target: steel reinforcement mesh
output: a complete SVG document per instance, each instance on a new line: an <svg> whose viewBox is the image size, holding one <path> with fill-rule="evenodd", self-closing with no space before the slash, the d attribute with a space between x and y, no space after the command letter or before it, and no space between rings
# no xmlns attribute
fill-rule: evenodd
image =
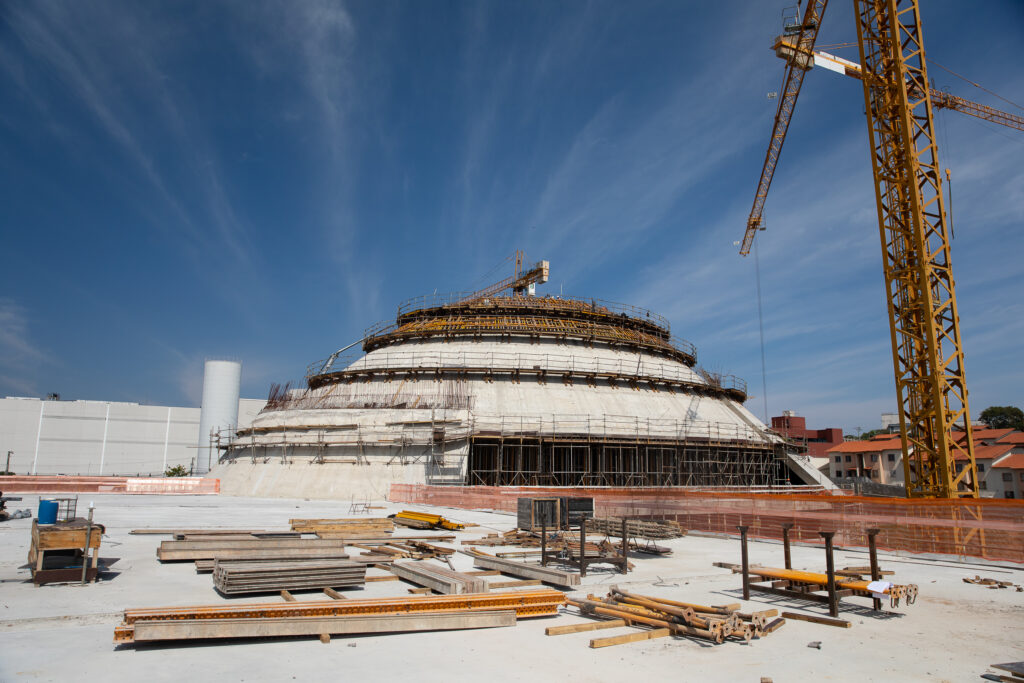
<svg viewBox="0 0 1024 683"><path fill-rule="evenodd" d="M629 516L678 521L684 529L736 535L738 525L748 525L750 537L781 538L781 524L792 521L791 540L821 543L820 531L834 531L837 546L867 547L866 529L878 528L877 547L887 550L1024 563L1024 501L996 499L968 500L918 500L821 494L773 494L646 488L466 487L392 484L389 497L391 501L515 512L518 497L571 496L593 497L597 516Z"/></svg>

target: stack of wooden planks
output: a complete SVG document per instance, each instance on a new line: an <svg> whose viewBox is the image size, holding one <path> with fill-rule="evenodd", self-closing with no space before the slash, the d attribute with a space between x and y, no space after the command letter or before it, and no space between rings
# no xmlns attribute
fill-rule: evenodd
<svg viewBox="0 0 1024 683"><path fill-rule="evenodd" d="M303 539L232 539L226 540L215 537L211 537L198 540L180 540L162 541L157 550L157 557L161 561L212 559L243 559L247 560L270 559L325 558L346 559L345 542L341 540Z"/></svg>
<svg viewBox="0 0 1024 683"><path fill-rule="evenodd" d="M215 588L221 593L229 595L315 589L334 588L364 585L366 568L364 564L339 559L335 560L302 560L267 562L224 561L214 560L213 579Z"/></svg>
<svg viewBox="0 0 1024 683"><path fill-rule="evenodd" d="M391 519L386 518L351 518L329 519L290 519L289 523L293 531L303 533L313 533L319 536L323 533L338 536L346 536L353 537L361 535L378 537L393 531L394 525Z"/></svg>
<svg viewBox="0 0 1024 683"><path fill-rule="evenodd" d="M626 523L626 531L629 537L659 540L663 540L683 537L685 533L677 522L665 520L652 520L628 519ZM608 517L606 518L593 518L587 520L587 533L601 533L613 536L620 536L622 532L622 518Z"/></svg>
<svg viewBox="0 0 1024 683"><path fill-rule="evenodd" d="M514 625L517 619L555 615L565 599L561 591L542 589L538 590L453 596L409 596L397 598L271 603L239 603L207 606L171 607L125 610L122 624L116 627L114 633L115 644L140 642L309 635L329 640L329 635L342 634L399 632L477 628Z"/></svg>
<svg viewBox="0 0 1024 683"><path fill-rule="evenodd" d="M485 593L489 590L487 581L481 577L458 572L436 563L418 561L414 562L395 562L390 567L390 571L400 578L428 588L437 593L449 595L455 595L479 593Z"/></svg>

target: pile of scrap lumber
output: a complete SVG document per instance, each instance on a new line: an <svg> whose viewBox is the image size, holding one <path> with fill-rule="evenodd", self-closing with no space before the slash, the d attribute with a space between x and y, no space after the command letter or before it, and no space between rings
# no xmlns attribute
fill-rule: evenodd
<svg viewBox="0 0 1024 683"><path fill-rule="evenodd" d="M310 635L329 641L329 635L465 629L515 625L517 619L555 615L565 599L561 591L543 589L539 590L452 596L409 596L398 598L273 603L237 603L210 606L172 607L125 610L122 623L114 631L114 644L141 642Z"/></svg>
<svg viewBox="0 0 1024 683"><path fill-rule="evenodd" d="M747 642L756 637L760 638L775 631L785 623L774 609L750 613L741 613L737 604L722 606L707 606L630 593L613 586L605 598L590 595L585 599L569 599L566 603L577 608L582 615L614 621L616 626L623 625L652 628L648 632L591 641L590 647L600 647L672 635L695 638L720 644L727 640L736 640ZM549 636L592 629L567 627L574 630L549 630Z"/></svg>
<svg viewBox="0 0 1024 683"><path fill-rule="evenodd" d="M973 579L968 577L963 578L963 582L967 583L987 586L991 589L1008 588L1014 588L1019 592L1024 592L1024 587L1009 581L1002 581L995 579L980 577L978 574Z"/></svg>
<svg viewBox="0 0 1024 683"><path fill-rule="evenodd" d="M430 589L437 593L451 595L485 593L489 590L487 581L481 577L458 572L436 563L417 561L413 562L396 562L390 565L390 571L400 578Z"/></svg>
<svg viewBox="0 0 1024 683"><path fill-rule="evenodd" d="M322 538L337 537L380 536L392 532L394 528L393 521L389 518L383 517L381 518L352 518L330 519L290 519L289 523L293 531L303 533L313 533Z"/></svg>
<svg viewBox="0 0 1024 683"><path fill-rule="evenodd" d="M541 544L541 534L514 529L503 533L491 533L481 538L470 541L464 541L464 544L475 546L507 546L530 547L540 548ZM552 533L548 537L550 540L556 538L556 534Z"/></svg>
<svg viewBox="0 0 1024 683"><path fill-rule="evenodd" d="M665 520L645 520L629 518L626 522L626 532L629 537L657 540L662 540L678 538L684 536L685 532L677 522ZM620 536L622 532L622 518L612 517L592 518L587 520L587 533L601 533L613 536Z"/></svg>
<svg viewBox="0 0 1024 683"><path fill-rule="evenodd" d="M454 549L439 546L417 540L408 539L406 540L397 540L384 543L377 542L371 543L361 543L353 542L349 545L378 554L383 554L389 556L393 559L414 559L419 560L450 556L455 553Z"/></svg>
<svg viewBox="0 0 1024 683"><path fill-rule="evenodd" d="M363 585L365 581L366 565L345 560L299 560L267 562L226 561L214 560L213 579L215 588L223 594L229 595L315 589L334 588Z"/></svg>
<svg viewBox="0 0 1024 683"><path fill-rule="evenodd" d="M395 523L412 528L423 529L444 529L454 531L465 529L465 525L448 520L440 515L405 510L390 516Z"/></svg>

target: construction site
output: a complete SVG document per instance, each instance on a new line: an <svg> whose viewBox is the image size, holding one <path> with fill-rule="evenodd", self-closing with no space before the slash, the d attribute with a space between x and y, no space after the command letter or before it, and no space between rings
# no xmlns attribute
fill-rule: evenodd
<svg viewBox="0 0 1024 683"><path fill-rule="evenodd" d="M764 209L805 74L817 67L862 81L897 402L891 432L853 437L837 427L813 430L792 410L766 424L751 408L747 380L721 371L713 351L697 353L702 330L681 329L657 310L546 289L560 266L516 251L498 266L503 276L467 291L408 298L391 316L307 368L300 383L272 382L266 400L241 398L241 361L205 360L201 407L8 396L0 405L0 431L7 454L0 490L0 681L107 679L319 680L339 672L353 679L632 681L669 676L728 681L1024 681L1024 499L1024 427L972 422L951 254L950 171L942 178L933 115L940 108L1023 132L1024 118L935 89L928 77L918 0L855 1L857 63L822 51L816 42L828 2L811 0L783 10L783 30L771 47L785 67L771 134L739 253L748 256L765 230ZM758 319L764 368L764 321Z"/></svg>

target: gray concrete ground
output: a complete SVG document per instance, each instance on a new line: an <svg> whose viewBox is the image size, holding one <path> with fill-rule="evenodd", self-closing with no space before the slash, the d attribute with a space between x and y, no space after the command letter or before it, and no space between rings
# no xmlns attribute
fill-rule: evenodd
<svg viewBox="0 0 1024 683"><path fill-rule="evenodd" d="M328 645L314 638L114 647L111 636L124 608L225 603L213 589L210 574L196 575L192 563L159 564L154 552L162 536L129 536L129 529L144 527L222 527L286 529L288 518L347 517L349 503L252 498L84 495L79 498L79 511L95 500L97 521L107 526L101 556L121 558L113 567L117 574L97 584L33 586L25 565L32 520L0 522L0 681L134 680L309 681L342 677L346 680L489 681L553 680L576 681L682 680L775 681L977 681L990 663L1023 660L1024 593L962 583L963 577L977 574L1024 584L1024 571L883 556L883 567L896 571L895 582L920 584L921 596L916 604L879 616L855 605L869 602L857 599L843 606L841 616L854 622L849 630L791 620L776 633L747 645L731 643L715 646L692 640L666 638L594 650L587 647L592 633L545 637L544 627L585 621L569 611L555 618L523 620L515 628L334 638ZM739 576L711 565L715 561L739 562L737 540L692 536L666 542L675 552L670 558L635 557L636 570L625 577L596 566L579 593L603 593L612 583L683 601L717 604L741 601ZM443 515L481 525L458 534L459 541L513 528L515 519L505 514L435 509ZM819 605L754 595L743 607L750 610L776 608L826 614ZM409 585L398 581L367 584L366 589L346 591L351 597L406 596ZM782 566L780 544L752 542L751 562ZM825 563L822 549L796 547L793 567L821 571ZM839 550L837 566L867 564L866 552ZM456 555L456 569L470 569L471 559ZM387 514L409 506L389 505L373 514ZM281 598L264 596L242 599L278 603ZM298 600L320 600L321 594L300 593ZM595 634L602 637L629 631L616 628ZM21 507L34 506L37 498L26 496ZM808 648L810 641L821 641L821 650Z"/></svg>

